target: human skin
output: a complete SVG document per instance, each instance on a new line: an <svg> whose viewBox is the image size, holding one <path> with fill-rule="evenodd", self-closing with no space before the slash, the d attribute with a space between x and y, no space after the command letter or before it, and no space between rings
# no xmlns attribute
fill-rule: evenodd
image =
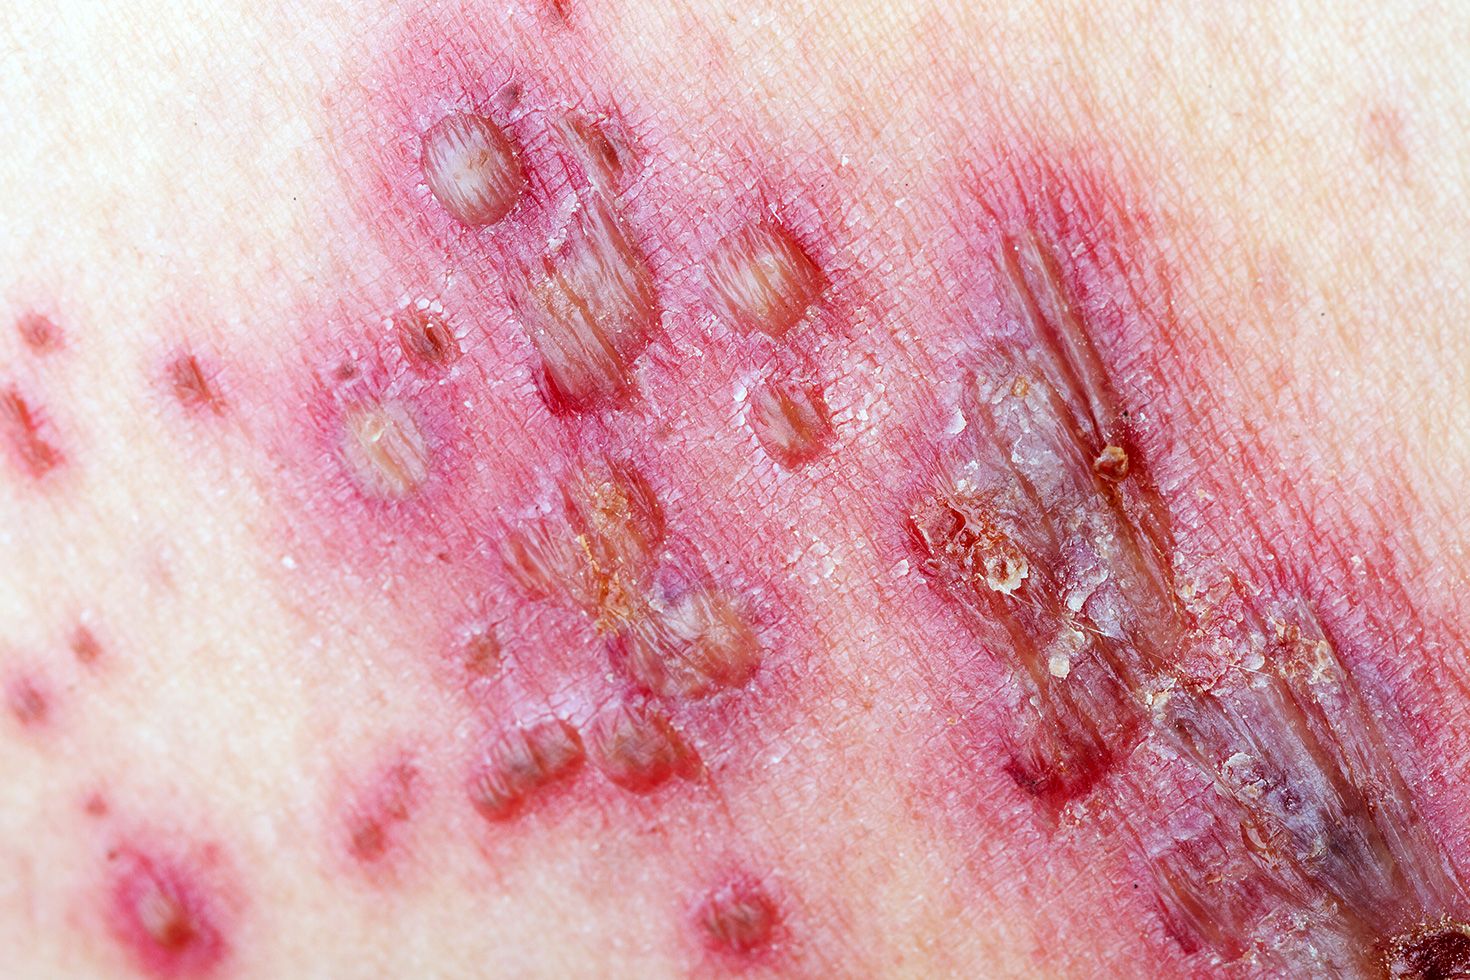
<svg viewBox="0 0 1470 980"><path fill-rule="evenodd" d="M9 5L1 12L0 313L0 691L0 961L11 976L1078 976L1461 975L1466 773L1463 498L1470 452L1465 341L1467 16L1452 5L879 4L691 6L518 0L502 4ZM467 228L423 173L424 134L454 110L492 118L515 150L507 210ZM622 271L622 294L589 302L650 312L593 383L572 377L593 355L573 348L557 381L558 275L583 297ZM770 390L820 392L791 441L759 408ZM606 733L629 717L663 754L631 772ZM737 295L762 247L777 285L743 308ZM424 308L443 319L424 347L402 342ZM1038 454L1023 432L1040 432L1081 456Z"/></svg>

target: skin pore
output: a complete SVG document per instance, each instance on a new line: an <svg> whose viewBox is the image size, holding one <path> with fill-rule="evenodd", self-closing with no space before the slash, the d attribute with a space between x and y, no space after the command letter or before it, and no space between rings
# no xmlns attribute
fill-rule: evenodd
<svg viewBox="0 0 1470 980"><path fill-rule="evenodd" d="M1463 498L1470 452L1462 293L1467 260L1464 16L1377 3L1218 11L1168 4L660 5L516 0L499 4L12 5L3 11L0 273L0 721L0 960L14 976L1463 976L1470 967L1467 832Z"/></svg>

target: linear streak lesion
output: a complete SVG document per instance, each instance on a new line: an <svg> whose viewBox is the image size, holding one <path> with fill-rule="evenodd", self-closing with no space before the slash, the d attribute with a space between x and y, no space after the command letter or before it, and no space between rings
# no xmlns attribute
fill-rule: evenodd
<svg viewBox="0 0 1470 980"><path fill-rule="evenodd" d="M1140 744L1160 747L1214 789L1194 801L1203 830L1183 837L1149 823L1146 807L1117 804L1114 816L1127 828L1153 878L1164 918L1186 949L1207 948L1213 957L1352 975L1382 974L1384 958L1436 918L1463 911L1466 889L1421 817L1379 720L1322 624L1304 603L1274 604L1234 574L1207 623L1176 578L1174 524L1136 439L1136 424L1055 255L1034 232L1004 237L993 260L1024 340L1001 351L965 384L966 452L939 486L914 504L907 523L925 573L994 643L1027 707L1015 727L1009 772L1052 818L1108 780L1110 798L1121 801L1138 775L1128 764ZM1185 664L1211 663L1204 675Z"/></svg>

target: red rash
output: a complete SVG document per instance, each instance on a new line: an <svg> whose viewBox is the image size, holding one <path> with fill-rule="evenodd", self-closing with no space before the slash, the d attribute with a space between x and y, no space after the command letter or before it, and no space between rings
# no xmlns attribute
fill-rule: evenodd
<svg viewBox="0 0 1470 980"><path fill-rule="evenodd" d="M304 615L323 623L370 615L383 640L365 659L375 678L433 678L443 745L372 775L321 823L359 870L394 858L436 784L482 840L553 840L560 812L591 808L698 829L688 854L661 860L671 919L715 969L739 969L779 948L842 963L844 937L803 935L788 918L801 899L739 875L687 902L694 877L732 842L759 837L777 864L811 860L762 820L736 824L727 801L806 774L789 769L837 688L822 657L834 612L820 607L829 574L868 587L902 629L881 639L913 655L918 718L893 770L921 816L966 846L1036 818L1017 854L1045 862L1065 845L1108 852L1087 893L1054 898L1073 917L1098 899L1115 903L1159 962L1182 971L1250 958L1280 973L1454 977L1470 962L1462 880L1411 789L1414 774L1353 633L1299 579L1263 567L1268 535L1239 516L1280 486L1259 454L1229 468L1199 449L1187 402L1211 380L1171 306L1180 274L1160 257L1147 209L1086 160L959 145L976 170L954 172L953 227L929 227L927 260L950 265L918 295L887 279L819 164L798 172L772 151L718 156L714 147L759 143L745 131L700 137L626 104L608 78L579 60L541 74L514 68L491 50L452 51L437 33L405 43L387 84L360 85L358 183L339 201L389 265L304 304L287 358L230 366L228 403L212 366L181 352L163 367L169 392L190 413L241 415L268 461L271 525ZM111 931L142 973L159 978L207 976L230 957L225 908L209 874L172 856L120 848L107 877ZM14 385L0 392L0 437L21 471L37 480L65 462L42 413ZM855 310L925 308L925 343L858 326ZM860 513L870 545L816 573L803 552L838 539L848 510ZM25 726L46 721L45 689L18 679L6 691L11 714ZM31 351L58 348L60 331L36 317L17 326ZM102 654L95 636L78 626L69 645L83 666ZM536 30L520 23L515 37L536 51Z"/></svg>
<svg viewBox="0 0 1470 980"><path fill-rule="evenodd" d="M110 855L110 919L113 931L140 970L148 976L159 978L189 978L209 976L221 965L230 951L223 933L218 899L195 872L167 857L122 848Z"/></svg>
<svg viewBox="0 0 1470 980"><path fill-rule="evenodd" d="M25 727L32 727L42 724L47 720L50 710L50 698L46 691L31 677L15 677L6 686L6 704L11 714L19 724Z"/></svg>
<svg viewBox="0 0 1470 980"><path fill-rule="evenodd" d="M346 823L347 848L352 857L362 864L374 864L384 859L395 844L403 825L409 820L423 793L421 773L413 763L403 762L394 765L379 775L374 783L355 800Z"/></svg>
<svg viewBox="0 0 1470 980"><path fill-rule="evenodd" d="M16 322L16 330L24 345L35 354L42 355L56 352L64 346L64 336L59 326L47 316L37 313L30 313L21 315Z"/></svg>
<svg viewBox="0 0 1470 980"><path fill-rule="evenodd" d="M45 420L19 390L13 387L0 392L0 433L17 464L32 478L40 479L64 463L64 456L48 436Z"/></svg>

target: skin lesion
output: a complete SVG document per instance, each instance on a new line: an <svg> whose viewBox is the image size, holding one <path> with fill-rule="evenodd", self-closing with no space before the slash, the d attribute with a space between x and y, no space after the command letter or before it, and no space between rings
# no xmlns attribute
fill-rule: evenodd
<svg viewBox="0 0 1470 980"><path fill-rule="evenodd" d="M181 352L144 379L184 407L167 424L234 430L231 492L265 501L244 521L279 589L264 600L230 594L252 564L183 532L238 520L210 503L174 507L170 484L206 481L196 454L149 474L159 499L113 517L121 527L152 505L163 542L124 576L109 568L87 587L124 592L138 619L107 618L106 641L51 623L47 683L6 689L21 751L116 761L164 729L187 761L149 792L117 766L124 789L171 813L191 791L234 832L228 849L250 859L250 901L234 909L218 879L182 848L119 846L91 882L108 909L100 936L142 977L225 976L305 947L329 972L354 956L392 973L423 948L398 932L426 922L448 960L736 975L878 976L908 971L1040 974L1113 967L1428 978L1466 972L1464 889L1367 643L1321 595L1254 568L1227 568L1230 587L1197 590L1179 561L1200 528L1190 509L1205 491L1168 453L1213 459L1220 436L1201 426L1162 440L1172 402L1204 391L1211 377L1158 370L1164 308L1191 298L1161 287L1137 241L1100 218L1087 173L1056 146L1018 163L1048 137L1004 128L968 90L961 124L1015 142L987 149L952 135L937 154L975 161L963 182L868 120L758 121L770 106L670 120L665 81L627 70L597 28L598 4L404 13L409 39L335 95L371 122L313 132L356 185L336 188L310 247L333 249L330 221L350 227L350 244L312 268L298 305L216 357ZM100 344L96 328L20 318L14 334L25 363L0 389L0 441L24 507L65 463L122 483L132 475L100 467L76 364ZM365 774L303 835L293 793L327 761L397 726L418 726L412 761ZM247 777L207 767L195 739L238 697L249 725L218 721L231 752L260 754ZM121 691L161 707L129 728L98 707ZM223 701L182 720L169 692L209 684ZM957 812L992 822L953 843L933 832ZM724 56L701 66L727 94L749 89ZM339 366L340 396L313 398L306 376ZM789 78L776 112L825 102ZM945 77L937 38L912 76ZM359 876L314 873L318 846ZM1253 518L1265 504L1226 488L1226 504ZM298 908L272 876L309 882ZM136 584L174 575L170 602ZM800 10L758 16L769 37ZM377 166L355 167L352 143L370 145ZM324 929L330 915L378 929ZM1110 922L1137 945L1104 943ZM926 275L957 255L964 272ZM1342 602L1382 600L1371 584ZM114 756L72 750L116 742Z"/></svg>

